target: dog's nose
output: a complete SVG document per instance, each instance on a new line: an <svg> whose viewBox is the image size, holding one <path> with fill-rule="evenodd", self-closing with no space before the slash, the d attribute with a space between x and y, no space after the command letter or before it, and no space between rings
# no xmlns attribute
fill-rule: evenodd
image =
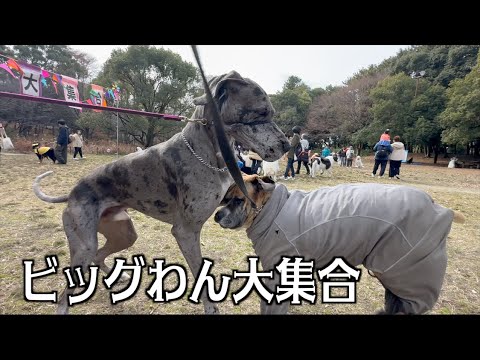
<svg viewBox="0 0 480 360"><path fill-rule="evenodd" d="M217 212L214 217L214 221L218 223L224 216L221 210Z"/></svg>
<svg viewBox="0 0 480 360"><path fill-rule="evenodd" d="M283 152L285 153L289 151L291 147L288 141L287 142L283 141L285 142L282 142Z"/></svg>

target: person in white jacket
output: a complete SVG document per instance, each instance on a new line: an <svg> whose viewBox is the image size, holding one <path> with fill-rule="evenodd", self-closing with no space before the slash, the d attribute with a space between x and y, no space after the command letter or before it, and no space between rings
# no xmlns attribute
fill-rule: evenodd
<svg viewBox="0 0 480 360"><path fill-rule="evenodd" d="M393 149L393 151L390 156L389 177L391 180L395 177L400 180L400 168L402 160L405 158L405 148L404 144L400 141L400 137L395 135L394 141L391 145Z"/></svg>
<svg viewBox="0 0 480 360"><path fill-rule="evenodd" d="M83 148L83 138L81 130L77 130L77 133L70 135L71 140L71 144L74 148L74 153L73 158L74 160L78 160L76 157L77 153L79 154L81 159L83 159L82 146Z"/></svg>

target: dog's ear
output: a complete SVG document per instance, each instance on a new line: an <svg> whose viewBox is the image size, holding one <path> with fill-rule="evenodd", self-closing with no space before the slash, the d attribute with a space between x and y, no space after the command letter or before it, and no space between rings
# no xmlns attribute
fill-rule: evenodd
<svg viewBox="0 0 480 360"><path fill-rule="evenodd" d="M260 177L261 180L266 183L270 183L275 184L275 182L271 176L264 176Z"/></svg>
<svg viewBox="0 0 480 360"><path fill-rule="evenodd" d="M263 191L270 192L274 190L275 188L275 183L273 182L267 182L263 181L263 178L265 177L257 177L252 181L252 185L254 185L257 191Z"/></svg>
<svg viewBox="0 0 480 360"><path fill-rule="evenodd" d="M227 85L230 86L229 90L235 91L237 86L246 85L249 83L236 71L232 71L226 74L212 78L209 82L209 86L211 90L213 97L218 100L224 97L227 92ZM194 105L207 105L207 98L205 94L193 100Z"/></svg>

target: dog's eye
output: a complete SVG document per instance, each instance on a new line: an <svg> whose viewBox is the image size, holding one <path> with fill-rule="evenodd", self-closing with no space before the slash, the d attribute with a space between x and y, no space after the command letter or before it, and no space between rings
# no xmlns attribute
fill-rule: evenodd
<svg viewBox="0 0 480 360"><path fill-rule="evenodd" d="M242 204L244 200L239 198L234 198L233 200L233 204L236 205L240 205Z"/></svg>

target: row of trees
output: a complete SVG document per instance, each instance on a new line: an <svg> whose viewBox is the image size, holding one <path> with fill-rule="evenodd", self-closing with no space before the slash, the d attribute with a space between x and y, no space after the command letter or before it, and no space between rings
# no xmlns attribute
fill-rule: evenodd
<svg viewBox="0 0 480 360"><path fill-rule="evenodd" d="M296 124L308 132L313 143L321 144L327 142L334 146L354 144L358 150L373 146L386 127L392 129L393 135L399 134L410 150L422 149L428 154L438 154L442 146L448 145L473 151L477 156L480 146L479 45L433 46L412 46L383 62L358 71L341 86L312 89L296 76L291 76L281 90L270 97L276 110L275 121L286 133ZM61 45L0 45L0 53L29 61L45 69L80 79L84 85L79 88L83 99L89 82L108 87L115 83L122 88L122 97L119 106L152 112L190 115L193 109L192 100L203 91L196 68L171 50L149 46L134 46L115 50L99 72L94 61L90 56ZM105 134L114 136L117 118L112 113L75 110L67 107L0 98L0 120L17 122L20 135L29 135L34 126L33 133L38 133L38 127L56 124L56 120L63 117L72 128L81 127L88 136ZM181 124L155 118L119 114L123 141L135 141L147 147L166 139L179 130ZM9 74L0 70L0 89L12 89L17 86ZM410 73L425 70L425 77L412 80ZM43 93L50 97L62 97L47 87Z"/></svg>
<svg viewBox="0 0 480 360"><path fill-rule="evenodd" d="M478 156L480 147L480 99L479 45L461 46L414 46L405 50L377 65L363 69L346 81L343 86L311 89L298 77L293 76L288 79L283 89L271 98L277 111L276 120L286 131L294 125L300 125L310 136L314 143L328 143L334 146L353 144L359 150L373 146L378 140L380 134L387 128L391 128L394 135L399 134L410 150L423 149L428 157L433 152L435 162L441 148L448 145ZM425 77L414 79L409 74L425 70Z"/></svg>
<svg viewBox="0 0 480 360"><path fill-rule="evenodd" d="M114 50L100 72L94 78L95 64L92 58L67 46L57 45L18 45L12 46L0 45L0 53L30 62L50 71L77 78L82 82L79 90L81 99L88 98L88 82L110 88L114 83L123 90L119 106L150 112L167 113L179 115L190 114L193 109L192 100L202 92L201 84L195 67L170 50L148 46L131 46L124 50L120 49ZM20 135L28 135L41 134L42 128L54 126L60 118L64 119L70 127L84 129L87 138L102 133L113 135L116 131L116 115L108 112L79 111L68 107L39 103L31 103L19 100L0 98L0 120L16 123ZM181 125L156 118L118 114L123 140L128 141L134 140L147 148L170 137L173 133L178 132ZM13 79L7 72L0 71L0 90L18 92L18 80ZM57 94L53 89L45 88L44 96L55 98L62 98L64 94Z"/></svg>

